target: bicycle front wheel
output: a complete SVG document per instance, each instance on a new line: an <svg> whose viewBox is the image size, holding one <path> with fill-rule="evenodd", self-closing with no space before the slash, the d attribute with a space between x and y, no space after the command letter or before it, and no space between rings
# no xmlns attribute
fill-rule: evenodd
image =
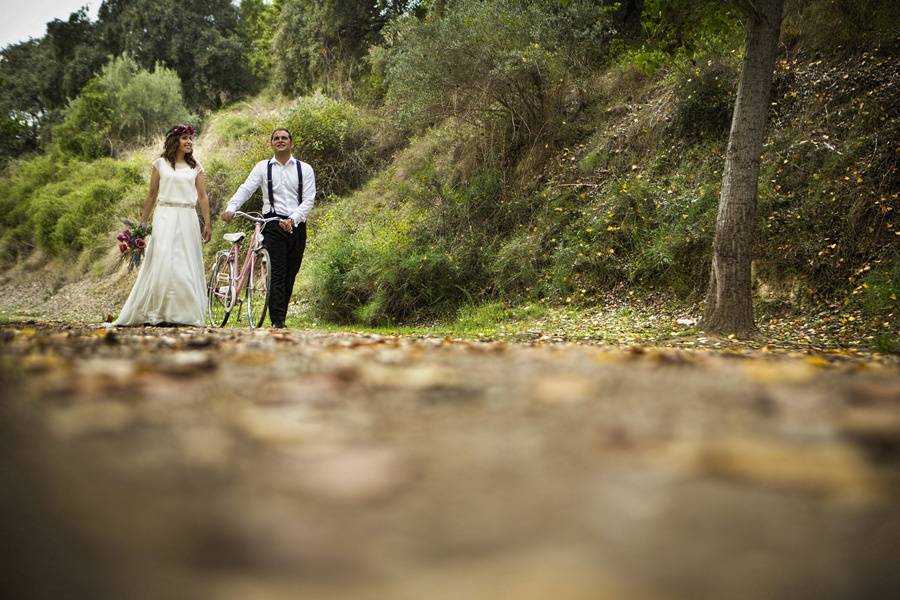
<svg viewBox="0 0 900 600"><path fill-rule="evenodd" d="M211 326L216 327L225 326L229 318L234 302L234 289L231 278L231 269L229 263L229 258L227 254L218 254L211 270L208 288L208 319Z"/></svg>
<svg viewBox="0 0 900 600"><path fill-rule="evenodd" d="M248 322L251 327L262 327L266 314L271 280L269 252L263 247L254 254L254 263L246 290L246 299L248 315Z"/></svg>

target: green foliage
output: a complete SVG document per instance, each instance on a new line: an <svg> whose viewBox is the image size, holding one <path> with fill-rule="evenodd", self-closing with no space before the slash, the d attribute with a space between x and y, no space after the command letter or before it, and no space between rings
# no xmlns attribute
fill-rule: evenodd
<svg viewBox="0 0 900 600"><path fill-rule="evenodd" d="M40 39L13 44L0 50L0 121L3 125L4 142L0 147L0 165L8 158L38 147L42 127L55 122L57 111L65 106L70 98L75 97L106 59L105 53L96 46L96 26L89 21L85 8L71 14L67 22L57 19L47 23L47 34ZM13 136L8 142L6 135ZM28 127L20 127L25 122Z"/></svg>
<svg viewBox="0 0 900 600"><path fill-rule="evenodd" d="M739 3L710 0L645 0L643 4L642 25L647 35L645 45L670 53L694 59L711 57L723 49L732 45L741 32L741 16L738 9Z"/></svg>
<svg viewBox="0 0 900 600"><path fill-rule="evenodd" d="M465 276L446 250L421 238L415 232L422 224L423 214L407 204L389 213L369 214L376 222L376 227L355 228L342 219L327 229L313 265L309 293L315 314L325 319L338 322L361 321L368 324L384 324L406 319L444 314L460 302L464 294L457 284Z"/></svg>
<svg viewBox="0 0 900 600"><path fill-rule="evenodd" d="M51 104L42 74L50 68L52 60L48 44L31 39L2 49L0 53L0 118L3 125L3 143L0 152L0 164L17 155L21 151L38 147L40 125L48 116L48 109Z"/></svg>
<svg viewBox="0 0 900 600"><path fill-rule="evenodd" d="M476 122L487 132L486 137L501 140L497 150L516 149L540 137L553 134L565 117L569 85L583 73L585 67L601 57L610 31L607 16L610 9L602 4L582 0L560 3L520 0L487 1L481 0L464 0L457 3L441 18L420 20L410 16L397 21L386 36L384 66L387 85L386 105L397 115L401 124L420 130L450 117Z"/></svg>
<svg viewBox="0 0 900 600"><path fill-rule="evenodd" d="M273 76L276 89L287 95L309 94L319 87L331 95L347 97L352 95L352 83L365 73L363 59L369 46L380 41L383 27L415 3L408 0L379 0L374 2L362 0L284 0L278 27L274 36L274 47L279 50L273 58Z"/></svg>
<svg viewBox="0 0 900 600"><path fill-rule="evenodd" d="M231 142L250 137L264 135L268 132L261 125L259 119L253 119L244 114L238 112L220 111L216 116L215 125L215 129L218 135L222 137L225 141Z"/></svg>
<svg viewBox="0 0 900 600"><path fill-rule="evenodd" d="M736 95L737 73L730 65L710 61L702 68L698 67L693 69L685 80L679 83L676 92L673 113L673 124L678 134L685 138L693 140L700 139L707 135L715 137L723 136L729 129Z"/></svg>
<svg viewBox="0 0 900 600"><path fill-rule="evenodd" d="M13 113L8 116L0 115L0 169L9 158L19 155L35 147L31 138L31 131L24 116L20 114Z"/></svg>
<svg viewBox="0 0 900 600"><path fill-rule="evenodd" d="M542 264L541 260L543 243L542 236L532 230L526 231L520 230L505 238L491 255L486 257L488 277L496 288L499 295L507 297L511 300L515 299L518 295L523 294L527 297L540 277Z"/></svg>
<svg viewBox="0 0 900 600"><path fill-rule="evenodd" d="M153 74L157 65L163 65L176 73L183 84L185 98L192 109L215 107L256 90L262 81L251 72L250 65L259 74L265 73L267 57L271 55L271 35L277 16L276 4L263 6L259 0L248 0L246 19L239 24L239 12L230 0L208 0L184 3L152 0L107 0L100 6L97 22L91 22L85 8L72 13L67 20L54 20L47 24L47 33L41 38L8 46L0 51L0 121L26 119L28 130L16 132L19 141L11 151L0 147L0 163L20 150L30 150L47 141L47 129L59 122L59 112L78 96L110 57L130 56L138 66ZM169 114L169 94L157 95L159 80L135 83L129 100L137 103L135 110L117 115L117 124L131 130L149 127L140 120L155 110ZM74 144L84 150L83 156L94 156L105 143L101 136ZM133 116L135 120L125 124L123 117Z"/></svg>
<svg viewBox="0 0 900 600"><path fill-rule="evenodd" d="M790 43L799 43L811 50L848 53L875 48L880 48L888 51L900 48L896 25L900 20L900 4L893 0L787 0L783 28L783 37Z"/></svg>
<svg viewBox="0 0 900 600"><path fill-rule="evenodd" d="M164 132L173 124L188 120L189 115L182 102L180 81L174 72L157 65L153 72L143 70L129 57L123 56L113 60L104 67L100 76L92 80L70 104L64 115L64 121L53 130L53 139L61 150L79 157L91 159L109 155L123 146L137 143Z"/></svg>
<svg viewBox="0 0 900 600"><path fill-rule="evenodd" d="M327 194L343 194L359 186L372 171L373 166L378 162L374 140L378 123L374 118L348 102L332 99L320 94L300 98L282 119L281 125L289 129L294 137L296 155L315 167L317 187Z"/></svg>
<svg viewBox="0 0 900 600"><path fill-rule="evenodd" d="M211 132L240 150L238 164L227 167L242 173L241 182L256 162L271 156L270 135L274 127L285 127L292 132L295 145L294 155L312 165L315 171L317 189L327 196L340 195L359 187L383 160L378 154L379 149L376 138L381 122L370 113L356 107L348 101L337 100L318 93L312 96L299 98L288 105L261 115L254 110L239 106L219 113L210 126Z"/></svg>
<svg viewBox="0 0 900 600"><path fill-rule="evenodd" d="M651 77L659 68L675 66L684 69L713 59L720 62L724 54L733 52L741 45L742 22L737 3L708 0L645 0L643 4L641 23L644 33L639 45L629 47L622 44L621 61L635 67Z"/></svg>
<svg viewBox="0 0 900 600"><path fill-rule="evenodd" d="M876 351L889 354L900 354L900 335L889 332L881 332L876 334L873 341L873 347Z"/></svg>
<svg viewBox="0 0 900 600"><path fill-rule="evenodd" d="M890 259L885 261L880 260L870 269L868 264L863 267L861 283L854 291L860 298L859 302L864 314L878 318L893 318L896 324L896 315L900 310L900 260L900 256L896 255Z"/></svg>
<svg viewBox="0 0 900 600"><path fill-rule="evenodd" d="M163 67L157 62L152 72L139 68L135 62L125 55L112 61L103 68L100 79L110 97L113 110L113 137L124 142L142 141L165 132L174 124L188 121L190 116L182 101L181 83L175 71Z"/></svg>
<svg viewBox="0 0 900 600"><path fill-rule="evenodd" d="M670 63L671 57L663 50L656 48L639 47L641 48L631 49L624 52L622 59L624 63L632 65L640 71L647 75L653 76L659 68Z"/></svg>
<svg viewBox="0 0 900 600"><path fill-rule="evenodd" d="M107 54L98 44L98 25L90 21L86 8L82 7L71 14L66 21L55 19L47 24L47 33L42 43L46 43L53 59L48 62L49 72L42 72L43 84L50 102L49 107L62 108L69 98L77 96L82 88L96 73L103 63L107 61Z"/></svg>
<svg viewBox="0 0 900 600"><path fill-rule="evenodd" d="M106 52L114 56L126 54L132 57L141 68L151 70L158 62L175 71L182 82L185 101L192 109L217 107L257 89L260 82L255 79L244 58L248 49L242 36L239 9L231 0L206 0L197 3L151 0L107 0L98 10L98 19Z"/></svg>
<svg viewBox="0 0 900 600"><path fill-rule="evenodd" d="M74 156L90 159L112 155L113 145L110 137L114 124L113 99L101 80L97 79L85 87L80 95L69 105L62 123L53 129L53 138L60 150Z"/></svg>
<svg viewBox="0 0 900 600"><path fill-rule="evenodd" d="M490 302L482 304L465 304L458 310L455 321L450 324L450 331L457 335L495 335L499 326L506 326L540 318L546 314L546 310L538 305L510 306L501 302Z"/></svg>
<svg viewBox="0 0 900 600"><path fill-rule="evenodd" d="M445 157L447 149L442 143L447 131L436 131L416 140L404 153L403 172L387 171L347 200L328 207L316 216L312 229L317 232L311 249L306 286L314 314L320 318L342 322L361 320L371 324L437 317L490 292L493 287L485 267L495 250L494 235L483 228L483 223L491 222L496 232L503 231L502 215L497 211L499 186L496 172L487 169L467 181L452 185L445 184L449 162L436 166L433 159Z"/></svg>
<svg viewBox="0 0 900 600"><path fill-rule="evenodd" d="M273 49L273 40L283 4L282 0L275 0L268 2L261 0L240 0L240 31L245 47L245 59L255 77L261 81L265 81L270 78L272 70L272 57L276 54Z"/></svg>
<svg viewBox="0 0 900 600"><path fill-rule="evenodd" d="M144 176L135 164L105 159L89 162L65 159L59 156L43 156L23 163L9 176L7 191L1 201L3 233L3 245L7 260L33 244L56 256L72 256L83 250L112 243L103 237L125 213L123 202L136 197L144 184Z"/></svg>

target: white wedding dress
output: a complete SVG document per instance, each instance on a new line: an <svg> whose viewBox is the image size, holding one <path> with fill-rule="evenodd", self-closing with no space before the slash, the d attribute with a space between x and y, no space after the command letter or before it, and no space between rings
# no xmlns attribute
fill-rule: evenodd
<svg viewBox="0 0 900 600"><path fill-rule="evenodd" d="M203 171L199 163L195 169L183 164L175 168L161 156L152 163L160 174L159 191L147 248L132 290L119 316L113 324L122 326L166 323L199 326L204 326L207 302L201 242L201 231L195 208L197 200L196 177Z"/></svg>

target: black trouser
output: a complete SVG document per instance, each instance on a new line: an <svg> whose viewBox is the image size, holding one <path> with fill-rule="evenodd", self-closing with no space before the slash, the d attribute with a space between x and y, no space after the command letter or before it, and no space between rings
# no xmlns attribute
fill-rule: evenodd
<svg viewBox="0 0 900 600"><path fill-rule="evenodd" d="M295 279L301 264L306 244L306 226L305 221L295 226L292 233L284 231L278 222L270 222L265 225L263 232L264 237L263 244L270 254L271 278L268 307L270 320L273 323L285 321L288 305L293 289ZM264 216L268 218L275 215L271 213Z"/></svg>

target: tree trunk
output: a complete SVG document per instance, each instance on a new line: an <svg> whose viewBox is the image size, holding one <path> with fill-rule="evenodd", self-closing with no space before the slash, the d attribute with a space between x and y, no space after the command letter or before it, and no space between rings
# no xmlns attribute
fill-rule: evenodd
<svg viewBox="0 0 900 600"><path fill-rule="evenodd" d="M784 0L756 0L748 3L744 57L726 155L717 221L709 285L701 328L711 333L745 333L755 330L751 293L751 256L761 149L764 140L774 66L780 32Z"/></svg>

